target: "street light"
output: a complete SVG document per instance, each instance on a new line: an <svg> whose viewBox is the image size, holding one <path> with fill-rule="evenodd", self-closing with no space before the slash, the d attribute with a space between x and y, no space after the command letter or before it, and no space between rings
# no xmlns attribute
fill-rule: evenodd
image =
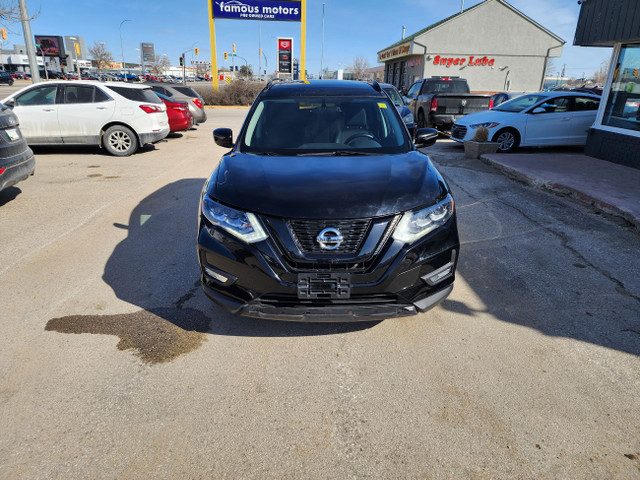
<svg viewBox="0 0 640 480"><path fill-rule="evenodd" d="M78 80L81 80L81 73L79 64L78 59L78 54L77 52L75 43L79 39L76 37L70 36L68 38L74 41L74 45L73 48L75 55L76 63L76 67L78 75Z"/></svg>
<svg viewBox="0 0 640 480"><path fill-rule="evenodd" d="M325 3L323 3L322 6L322 35L321 50L320 79L324 78L323 77L323 64L324 42L324 31L325 9Z"/></svg>
<svg viewBox="0 0 640 480"><path fill-rule="evenodd" d="M122 32L122 25L126 22L131 22L134 20L126 19L122 21L121 22L119 27L120 33L121 47L122 59L124 75L124 81L128 80L127 79L126 74L126 65L125 61L123 45Z"/></svg>

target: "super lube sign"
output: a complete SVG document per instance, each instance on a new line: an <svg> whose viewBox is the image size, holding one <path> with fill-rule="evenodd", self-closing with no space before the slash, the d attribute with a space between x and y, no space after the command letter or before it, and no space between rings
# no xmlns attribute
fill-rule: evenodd
<svg viewBox="0 0 640 480"><path fill-rule="evenodd" d="M288 21L295 21L299 22L301 19L301 2L292 0L211 0L213 9L213 17L220 19L259 20Z"/></svg>

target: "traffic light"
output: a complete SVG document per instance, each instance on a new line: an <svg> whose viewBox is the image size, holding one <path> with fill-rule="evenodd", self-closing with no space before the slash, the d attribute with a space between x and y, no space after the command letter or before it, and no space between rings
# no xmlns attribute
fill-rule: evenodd
<svg viewBox="0 0 640 480"><path fill-rule="evenodd" d="M195 55L198 56L199 54L199 48L197 47L195 47Z"/></svg>
<svg viewBox="0 0 640 480"><path fill-rule="evenodd" d="M260 47L259 52L259 56L262 56L262 50Z"/></svg>
<svg viewBox="0 0 640 480"><path fill-rule="evenodd" d="M236 45L234 44L232 44L232 51L234 55L236 52Z"/></svg>
<svg viewBox="0 0 640 480"><path fill-rule="evenodd" d="M0 37L4 40L8 39L7 38L6 28L0 28Z"/></svg>
<svg viewBox="0 0 640 480"><path fill-rule="evenodd" d="M183 56L180 56L179 59L179 65L182 66L184 65L184 61Z"/></svg>
<svg viewBox="0 0 640 480"><path fill-rule="evenodd" d="M81 54L80 50L80 46L79 43L74 43L76 55L80 55Z"/></svg>
<svg viewBox="0 0 640 480"><path fill-rule="evenodd" d="M228 60L228 52L224 52L224 60Z"/></svg>

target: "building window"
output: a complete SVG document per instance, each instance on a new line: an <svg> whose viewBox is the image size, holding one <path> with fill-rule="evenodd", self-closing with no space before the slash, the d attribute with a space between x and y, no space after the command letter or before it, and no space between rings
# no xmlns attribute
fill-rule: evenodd
<svg viewBox="0 0 640 480"><path fill-rule="evenodd" d="M620 52L614 72L608 97L602 120L603 125L636 131L640 131L640 44L628 44L621 46Z"/></svg>

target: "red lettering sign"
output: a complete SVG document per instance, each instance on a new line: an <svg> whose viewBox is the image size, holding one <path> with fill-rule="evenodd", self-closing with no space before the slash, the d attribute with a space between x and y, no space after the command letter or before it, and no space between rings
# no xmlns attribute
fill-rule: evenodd
<svg viewBox="0 0 640 480"><path fill-rule="evenodd" d="M466 62L468 66L493 66L495 62L495 59L484 56L481 58L477 58L474 56L470 56L467 63L467 58L457 57L443 57L437 54L434 59L434 65L438 65L445 66L448 68L452 66L463 66Z"/></svg>

